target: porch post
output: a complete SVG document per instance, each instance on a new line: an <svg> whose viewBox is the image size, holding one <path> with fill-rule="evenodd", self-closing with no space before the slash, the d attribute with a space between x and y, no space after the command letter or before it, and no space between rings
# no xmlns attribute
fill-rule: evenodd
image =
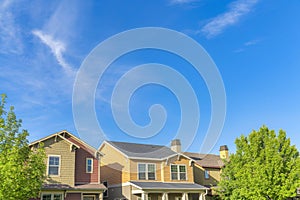
<svg viewBox="0 0 300 200"><path fill-rule="evenodd" d="M182 196L182 200L188 200L188 193L183 193Z"/></svg>
<svg viewBox="0 0 300 200"><path fill-rule="evenodd" d="M162 200L168 200L168 193L163 193L162 198Z"/></svg>
<svg viewBox="0 0 300 200"><path fill-rule="evenodd" d="M141 196L142 198L142 200L148 200L148 193L143 192Z"/></svg>
<svg viewBox="0 0 300 200"><path fill-rule="evenodd" d="M99 194L99 200L103 200L103 192Z"/></svg>
<svg viewBox="0 0 300 200"><path fill-rule="evenodd" d="M205 200L204 194L203 193L199 193L199 200Z"/></svg>

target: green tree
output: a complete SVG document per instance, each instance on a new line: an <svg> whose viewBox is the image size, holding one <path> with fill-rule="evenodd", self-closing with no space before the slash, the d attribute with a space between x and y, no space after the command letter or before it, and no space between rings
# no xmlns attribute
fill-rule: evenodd
<svg viewBox="0 0 300 200"><path fill-rule="evenodd" d="M39 147L31 150L28 145L28 139L27 141L28 132L25 130L20 130L21 126L21 120L18 120L14 112L14 108L12 107L6 112L5 110L6 96L1 94L0 111L0 199L3 200L12 199L27 200L32 197L37 197L42 185L44 179L45 165L44 161L45 157L45 153L42 147Z"/></svg>
<svg viewBox="0 0 300 200"><path fill-rule="evenodd" d="M226 163L225 167L222 172L222 176L219 185L219 192L223 200L253 199L257 200L264 199L281 200L296 196L296 188L300 186L300 166L299 153L295 146L290 144L290 139L286 137L286 133L281 129L277 135L274 130L269 130L266 126L262 126L259 131L254 131L247 136L242 135L241 137L237 138L235 142L236 146L236 153L230 155L230 159Z"/></svg>

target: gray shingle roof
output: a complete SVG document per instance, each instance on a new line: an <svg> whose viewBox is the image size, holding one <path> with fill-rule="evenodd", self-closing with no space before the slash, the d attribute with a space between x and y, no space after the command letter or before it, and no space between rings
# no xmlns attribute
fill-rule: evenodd
<svg viewBox="0 0 300 200"><path fill-rule="evenodd" d="M124 142L106 141L110 144L116 148L127 156L131 158L138 158L143 159L147 158L156 159L164 159L171 156L176 155L178 154L169 148L165 146L155 145L144 144L130 143Z"/></svg>
<svg viewBox="0 0 300 200"><path fill-rule="evenodd" d="M205 168L222 168L224 166L224 162L223 161L220 157L219 155L209 154L193 153L189 152L185 152L184 154L189 157L196 161L199 165Z"/></svg>
<svg viewBox="0 0 300 200"><path fill-rule="evenodd" d="M193 183L174 183L156 182L145 182L131 181L129 182L133 184L136 186L141 189L146 190L154 189L167 190L202 190L209 189L201 185Z"/></svg>
<svg viewBox="0 0 300 200"><path fill-rule="evenodd" d="M73 188L69 185L65 184L43 184L42 189L45 190L64 190L71 189Z"/></svg>
<svg viewBox="0 0 300 200"><path fill-rule="evenodd" d="M89 184L85 184L77 185L73 188L78 189L93 190L105 190L106 188L103 184L97 183L87 183Z"/></svg>
<svg viewBox="0 0 300 200"><path fill-rule="evenodd" d="M85 184L77 185L73 187L69 186L71 185L63 184L44 184L42 187L43 190L94 190L105 190L106 188L103 184L93 183L88 183L90 184Z"/></svg>

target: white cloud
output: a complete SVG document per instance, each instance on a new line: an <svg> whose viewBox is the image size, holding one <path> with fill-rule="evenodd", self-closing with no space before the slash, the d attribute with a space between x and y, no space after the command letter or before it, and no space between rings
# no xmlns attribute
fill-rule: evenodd
<svg viewBox="0 0 300 200"><path fill-rule="evenodd" d="M65 60L63 57L63 53L65 52L65 45L63 42L56 40L50 35L46 34L39 30L34 30L32 33L38 37L42 42L50 48L52 52L60 66L62 66L65 71L68 75L73 75L74 73L73 69L70 66Z"/></svg>
<svg viewBox="0 0 300 200"><path fill-rule="evenodd" d="M208 22L201 30L205 35L209 38L213 37L221 33L228 27L237 23L240 19L243 16L250 12L258 1L259 0L238 0L229 5L231 6L230 7L228 11L220 15L219 15Z"/></svg>
<svg viewBox="0 0 300 200"><path fill-rule="evenodd" d="M171 0L170 3L173 4L184 4L194 2L198 0Z"/></svg>
<svg viewBox="0 0 300 200"><path fill-rule="evenodd" d="M256 45L262 41L259 39L252 39L254 40L250 40L244 43L242 47L237 49L232 52L237 53L239 53L243 52L249 48L249 46L253 46Z"/></svg>
<svg viewBox="0 0 300 200"><path fill-rule="evenodd" d="M255 45L261 41L258 39L254 39L256 40L251 40L247 42L244 43L245 46L250 46Z"/></svg>
<svg viewBox="0 0 300 200"><path fill-rule="evenodd" d="M32 33L40 39L44 44L50 48L58 63L65 70L66 74L70 77L74 78L76 71L70 64L65 57L67 51L69 56L74 57L73 53L69 50L74 50L72 44L73 46L72 40L77 37L80 27L76 22L79 16L80 8L82 8L82 4L79 0L70 5L69 1L61 1L55 5L54 9L52 9L51 14L43 24L42 27L32 31Z"/></svg>
<svg viewBox="0 0 300 200"><path fill-rule="evenodd" d="M1 2L0 3L0 41L1 45L0 50L1 53L14 53L18 54L22 53L23 44L22 44L20 28L19 27L15 22L15 17L12 12L11 9L13 2L12 0L5 0Z"/></svg>

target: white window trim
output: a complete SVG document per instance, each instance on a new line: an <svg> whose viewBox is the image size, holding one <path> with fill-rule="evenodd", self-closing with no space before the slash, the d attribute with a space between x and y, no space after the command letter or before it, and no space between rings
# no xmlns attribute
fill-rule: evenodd
<svg viewBox="0 0 300 200"><path fill-rule="evenodd" d="M146 166L145 172L146 174L146 179L144 180L149 180L148 177L148 165L154 165L154 179L155 181L157 177L156 176L156 164L154 163L137 163L137 178L138 180L142 180L143 179L139 179L139 164L145 164Z"/></svg>
<svg viewBox="0 0 300 200"><path fill-rule="evenodd" d="M170 179L171 181L175 180L182 181L187 181L188 179L187 166L184 164L171 164L170 167ZM185 175L186 179L185 180L181 180L180 177L180 166L185 166L185 174L186 176ZM172 179L172 165L177 166L177 179Z"/></svg>
<svg viewBox="0 0 300 200"><path fill-rule="evenodd" d="M60 176L61 162L61 155L48 155L47 164L47 176L55 177L59 177ZM50 175L49 172L49 163L50 157L59 157L59 162L58 171L58 175ZM49 194L48 192L47 194Z"/></svg>
<svg viewBox="0 0 300 200"><path fill-rule="evenodd" d="M207 170L205 170L204 173L204 177L206 180L210 178L210 172Z"/></svg>
<svg viewBox="0 0 300 200"><path fill-rule="evenodd" d="M44 192L42 193L41 194L41 200L43 197L43 195L51 195L51 200L55 199L54 198L54 195L57 194L63 195L62 196L62 200L64 200L64 193L60 192Z"/></svg>
<svg viewBox="0 0 300 200"><path fill-rule="evenodd" d="M93 158L86 158L86 173L93 173ZM91 172L88 172L88 160L91 160Z"/></svg>

